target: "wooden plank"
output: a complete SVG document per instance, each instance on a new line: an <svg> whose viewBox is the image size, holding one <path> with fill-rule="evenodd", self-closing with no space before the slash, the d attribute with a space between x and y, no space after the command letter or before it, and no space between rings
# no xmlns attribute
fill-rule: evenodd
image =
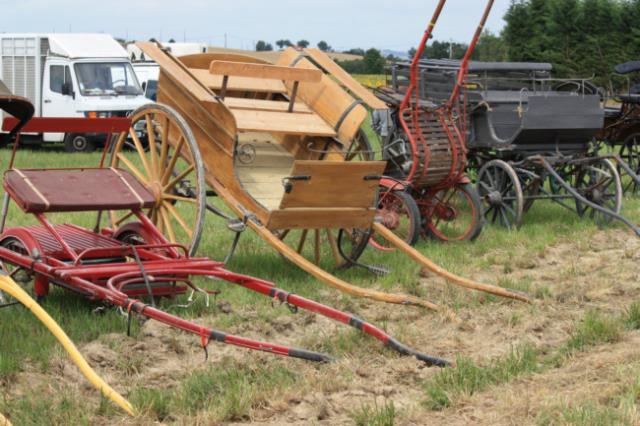
<svg viewBox="0 0 640 426"><path fill-rule="evenodd" d="M216 75L240 77L245 77L286 81L295 81L312 83L316 83L321 80L322 74L321 70L303 69L290 67L242 62L220 61L212 61L209 68L210 73Z"/></svg>
<svg viewBox="0 0 640 426"><path fill-rule="evenodd" d="M256 110L280 112L288 112L289 106L289 102L281 101L275 101L244 98L226 97L223 101L226 106L232 110L237 109ZM293 113L305 113L307 114L312 113L312 110L302 102L295 102Z"/></svg>
<svg viewBox="0 0 640 426"><path fill-rule="evenodd" d="M257 78L241 77L237 77L229 80L227 88L228 92L232 91L245 92L283 93L287 93L287 89L282 81L261 79ZM208 70L196 69L189 69L190 72L209 88L215 90L219 90L222 88L223 76L210 74Z"/></svg>
<svg viewBox="0 0 640 426"><path fill-rule="evenodd" d="M375 202L375 196L379 183L379 179L365 179L370 176L381 176L385 168L385 162L355 162L333 161L299 161L294 162L290 176L308 176L309 180L290 180L291 192L284 194L280 209L299 208L371 208Z"/></svg>
<svg viewBox="0 0 640 426"><path fill-rule="evenodd" d="M352 141L357 132L368 116L368 112L364 106L358 105L351 109L356 100L328 75L323 75L320 83L301 83L298 92L298 98L302 100L330 126L335 127L341 120L345 112L350 111L338 130L338 138L347 145ZM278 65L289 65L301 54L294 49L287 49L282 53ZM319 69L307 59L302 59L296 64L295 68ZM292 83L287 83L287 87L292 88Z"/></svg>
<svg viewBox="0 0 640 426"><path fill-rule="evenodd" d="M272 230L297 229L315 229L370 228L376 213L376 209L342 208L300 208L298 209L275 210L270 213L267 227Z"/></svg>
<svg viewBox="0 0 640 426"><path fill-rule="evenodd" d="M336 132L318 116L314 114L296 114L266 111L240 110L232 110L233 114L236 120L238 131L273 132L287 134L300 135L334 137L336 136Z"/></svg>
<svg viewBox="0 0 640 426"><path fill-rule="evenodd" d="M342 85L364 102L371 108L377 110L381 110L388 109L387 105L379 99L357 81L348 73L335 62L325 53L316 48L307 48L303 51L326 71L334 77Z"/></svg>

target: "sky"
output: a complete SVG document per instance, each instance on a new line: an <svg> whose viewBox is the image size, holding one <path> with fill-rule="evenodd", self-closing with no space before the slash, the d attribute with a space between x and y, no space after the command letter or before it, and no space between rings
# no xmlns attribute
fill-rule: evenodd
<svg viewBox="0 0 640 426"><path fill-rule="evenodd" d="M171 38L220 46L226 43L229 48L252 49L257 39L272 42L284 38L294 41L307 38L313 45L324 39L337 51L358 47L405 51L418 43L434 10L437 0L269 0L102 0L0 0L0 32L103 32L128 39L147 40L152 37L166 41ZM448 0L435 32L436 39L468 42L477 26L485 4L485 0ZM504 25L502 18L511 0L496 0L487 28L498 33Z"/></svg>

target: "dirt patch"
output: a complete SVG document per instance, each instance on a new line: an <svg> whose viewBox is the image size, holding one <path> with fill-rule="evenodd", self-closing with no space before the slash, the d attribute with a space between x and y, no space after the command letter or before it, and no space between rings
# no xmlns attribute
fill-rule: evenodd
<svg viewBox="0 0 640 426"><path fill-rule="evenodd" d="M301 378L297 385L254 407L242 424L353 424L352 416L364 407L382 407L392 400L398 424L525 424L534 422L536 413L549 404L585 400L608 392L619 384L618 366L639 363L638 334L627 333L621 342L603 347L597 347L575 358L558 370L521 379L513 383L488 390L463 401L462 405L440 412L427 411L423 384L436 374L436 369L424 368L416 359L399 357L370 339L352 341L348 327L309 313L292 314L284 307L264 322L249 307L233 306L233 312L244 314L248 321L225 330L245 336L301 347L332 342L328 349L340 351L340 344L351 344L334 364L320 367L293 360L288 364ZM445 301L452 297L461 298L464 308L456 310L461 323L454 323L438 315L416 308L401 308L368 302L354 304L358 315L380 325L409 345L424 352L453 360L458 356L469 357L481 364L509 352L518 345L528 343L540 348L557 348L567 340L576 322L591 308L619 315L640 293L639 269L640 241L620 229L596 233L587 243L580 241L561 243L533 255L518 246L509 251L485 253L486 259L505 259L469 274L478 281L510 283L539 296L533 306L483 297L445 285L439 278L425 277L420 285L432 299ZM163 389L174 388L191 372L216 364L229 357L244 363L259 363L271 357L227 345L210 343L208 364L197 338L147 320L133 338L122 334L109 334L80 348L91 364L116 389L126 395L135 387L143 385ZM20 372L13 383L2 386L2 391L16 397L50 382L66 383L92 405L98 406L99 398L64 355L60 353L51 364L55 367L45 375ZM184 413L177 413L175 422L188 424L196 421ZM210 315L196 320L204 325L216 325L216 315ZM56 387L51 387L47 393L55 398ZM336 339L347 332L344 342Z"/></svg>

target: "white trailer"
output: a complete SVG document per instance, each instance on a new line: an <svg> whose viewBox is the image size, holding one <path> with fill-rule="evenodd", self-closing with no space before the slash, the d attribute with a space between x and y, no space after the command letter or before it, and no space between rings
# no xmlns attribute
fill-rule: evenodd
<svg viewBox="0 0 640 426"><path fill-rule="evenodd" d="M0 34L0 78L13 93L30 99L35 104L35 117L124 117L136 108L149 102L144 96L125 49L109 35L103 34ZM85 135L48 133L40 135L43 142L64 142L67 151L91 151L95 146L96 138Z"/></svg>

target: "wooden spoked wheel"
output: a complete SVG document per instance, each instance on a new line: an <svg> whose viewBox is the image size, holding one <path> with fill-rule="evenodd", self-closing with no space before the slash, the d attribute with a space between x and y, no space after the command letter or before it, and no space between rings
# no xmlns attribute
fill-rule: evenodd
<svg viewBox="0 0 640 426"><path fill-rule="evenodd" d="M131 113L132 123L128 135L122 135L113 147L111 154L111 166L127 170L150 189L155 196L156 204L145 213L170 242L185 245L191 254L195 253L201 238L206 210L206 191L203 165L196 141L187 123L177 112L167 106L156 104L148 104ZM115 230L128 222L137 219L129 212L110 212L111 225Z"/></svg>
<svg viewBox="0 0 640 426"><path fill-rule="evenodd" d="M478 192L484 204L484 216L486 220L492 223L501 225L509 229L517 229L521 226L524 208L524 198L522 188L518 176L512 167L504 161L500 160L492 160L484 165L479 171L477 184Z"/></svg>
<svg viewBox="0 0 640 426"><path fill-rule="evenodd" d="M345 155L345 161L371 161L375 160L375 153L371 144L368 136L364 129L359 129Z"/></svg>
<svg viewBox="0 0 640 426"><path fill-rule="evenodd" d="M338 268L347 267L359 259L367 245L370 234L369 230L363 230L355 229L317 229L287 230L275 232L279 238L302 256L316 265Z"/></svg>
<svg viewBox="0 0 640 426"><path fill-rule="evenodd" d="M588 200L614 213L619 214L622 206L622 186L620 176L616 168L610 160L597 158L594 161L579 167L575 182L575 187L578 192ZM579 216L592 218L599 225L604 225L610 223L613 219L612 217L596 210L581 202L576 199L576 209Z"/></svg>
<svg viewBox="0 0 640 426"><path fill-rule="evenodd" d="M7 261L0 261L0 270L5 274L12 278L19 286L29 294L33 296L34 284L33 286L34 275L26 269L17 266ZM30 250L18 239L13 237L8 237L1 241L0 242L0 247L24 256L31 256ZM11 296L0 291L0 304L7 303L12 303L15 301Z"/></svg>

